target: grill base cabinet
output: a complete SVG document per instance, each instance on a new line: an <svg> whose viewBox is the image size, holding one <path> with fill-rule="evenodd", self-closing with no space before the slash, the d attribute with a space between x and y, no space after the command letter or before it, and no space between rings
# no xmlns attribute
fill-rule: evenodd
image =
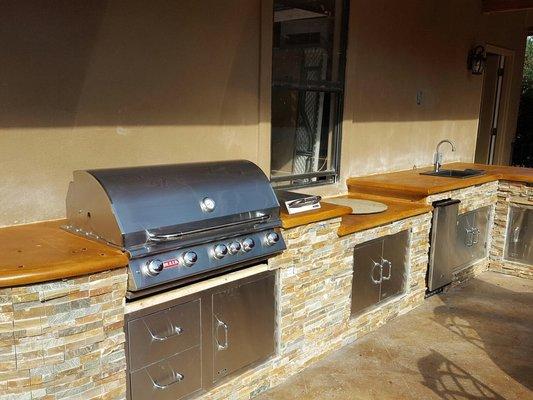
<svg viewBox="0 0 533 400"><path fill-rule="evenodd" d="M128 315L126 328L128 369L128 400L174 400L193 397L203 392L230 375L265 360L275 352L275 300L274 296L275 272L267 272L258 275L222 285L211 289L135 312Z"/></svg>
<svg viewBox="0 0 533 400"><path fill-rule="evenodd" d="M354 252L354 267L352 289L352 297L351 314L355 315L381 302L404 292L406 279L408 246L409 246L409 231L403 231L396 234L387 236L364 243L355 247Z"/></svg>

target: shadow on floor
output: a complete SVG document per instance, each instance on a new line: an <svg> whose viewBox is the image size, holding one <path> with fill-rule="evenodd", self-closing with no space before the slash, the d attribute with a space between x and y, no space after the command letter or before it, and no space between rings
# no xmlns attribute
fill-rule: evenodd
<svg viewBox="0 0 533 400"><path fill-rule="evenodd" d="M433 320L459 337L484 351L493 362L509 376L529 389L533 391L533 366L531 360L533 360L533 322L530 315L533 304L533 294L517 292L480 280L476 280L475 285L468 285L452 295L446 294L439 296L445 304L435 308ZM475 399L490 399L499 397L465 397ZM433 354L427 357L436 356Z"/></svg>
<svg viewBox="0 0 533 400"><path fill-rule="evenodd" d="M435 350L431 350L429 355L422 358L418 361L418 367L420 372L424 379L423 384L444 400L456 399L481 400L506 400L504 398L482 382L471 375L467 371L451 361Z"/></svg>

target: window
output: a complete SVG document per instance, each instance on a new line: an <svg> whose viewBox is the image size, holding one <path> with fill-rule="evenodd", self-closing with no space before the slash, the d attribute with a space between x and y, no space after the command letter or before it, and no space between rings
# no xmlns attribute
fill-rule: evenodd
<svg viewBox="0 0 533 400"><path fill-rule="evenodd" d="M292 187L332 183L337 181L339 172L341 132L347 24L347 0L274 0L274 15L271 122L271 180L276 187Z"/></svg>

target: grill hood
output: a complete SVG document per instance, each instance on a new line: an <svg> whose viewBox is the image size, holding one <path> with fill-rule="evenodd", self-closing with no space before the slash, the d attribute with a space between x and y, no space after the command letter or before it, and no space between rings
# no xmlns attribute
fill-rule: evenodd
<svg viewBox="0 0 533 400"><path fill-rule="evenodd" d="M220 162L183 164L75 171L67 195L67 217L69 221L68 229L106 242L125 249L134 257L156 248L161 249L167 247L204 241L222 229L228 235L243 229L263 229L280 226L278 202L268 179L256 165L248 161L238 160Z"/></svg>

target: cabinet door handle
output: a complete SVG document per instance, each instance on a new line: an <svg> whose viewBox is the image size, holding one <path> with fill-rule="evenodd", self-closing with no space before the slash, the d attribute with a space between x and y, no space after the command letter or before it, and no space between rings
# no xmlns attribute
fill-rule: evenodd
<svg viewBox="0 0 533 400"><path fill-rule="evenodd" d="M388 268L388 272L387 276L383 276L383 272L382 275L382 280L390 280L392 272L392 264L389 260L385 259L382 258L381 264L382 266L382 272L383 270L383 269L386 265Z"/></svg>
<svg viewBox="0 0 533 400"><path fill-rule="evenodd" d="M184 379L184 375L177 372L172 371L173 376L173 380L170 383L166 384L161 384L159 383L149 375L154 387L160 390L164 390L173 385L180 382Z"/></svg>
<svg viewBox="0 0 533 400"><path fill-rule="evenodd" d="M215 339L215 341L217 346L217 350L222 351L227 349L229 345L228 338L228 332L229 328L227 324L219 319L217 316L214 316L216 320ZM222 327L224 331L224 340L223 344L219 343L218 336L219 328Z"/></svg>
<svg viewBox="0 0 533 400"><path fill-rule="evenodd" d="M512 239L513 243L518 243L520 238L521 231L521 227L518 226L514 228L513 231Z"/></svg>
<svg viewBox="0 0 533 400"><path fill-rule="evenodd" d="M146 322L147 321L143 321L146 327L152 338L152 340L159 341L164 341L175 336L181 335L183 332L183 328L174 325L167 317L167 320L171 327L171 331L169 334L161 335L157 334L153 332L152 331Z"/></svg>
<svg viewBox="0 0 533 400"><path fill-rule="evenodd" d="M472 247L474 244L474 228L467 227L469 228L465 228L466 232L465 245L468 247Z"/></svg>
<svg viewBox="0 0 533 400"><path fill-rule="evenodd" d="M382 266L380 263L374 262L374 266L373 266L371 271L370 276L371 279L374 284L380 284L382 281ZM379 267L380 272L380 276L378 280L377 281L374 277L374 274L376 267Z"/></svg>
<svg viewBox="0 0 533 400"><path fill-rule="evenodd" d="M474 229L473 227L473 245L478 244L480 235L480 231L479 228L475 227Z"/></svg>

